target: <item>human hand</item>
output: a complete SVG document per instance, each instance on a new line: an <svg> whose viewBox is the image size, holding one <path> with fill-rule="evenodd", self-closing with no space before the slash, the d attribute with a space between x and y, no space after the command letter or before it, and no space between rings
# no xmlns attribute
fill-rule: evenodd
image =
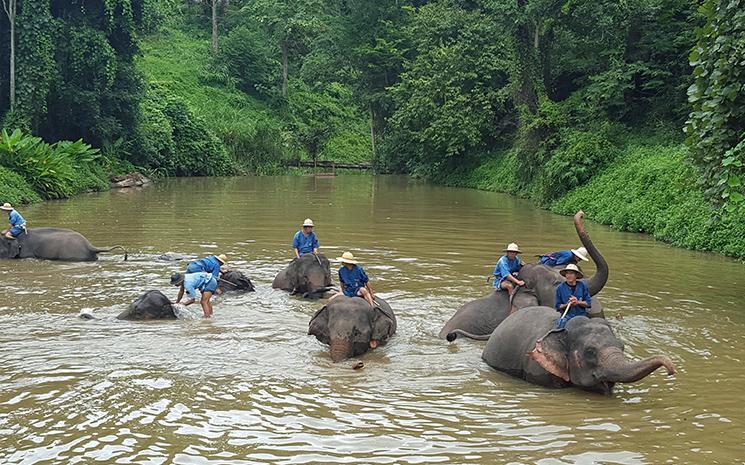
<svg viewBox="0 0 745 465"><path fill-rule="evenodd" d="M568 300L568 304L570 305L574 305L578 303L578 300L576 296L570 296L570 298Z"/></svg>
<svg viewBox="0 0 745 465"><path fill-rule="evenodd" d="M518 286L525 286L525 282L521 280L518 280L517 283Z"/></svg>

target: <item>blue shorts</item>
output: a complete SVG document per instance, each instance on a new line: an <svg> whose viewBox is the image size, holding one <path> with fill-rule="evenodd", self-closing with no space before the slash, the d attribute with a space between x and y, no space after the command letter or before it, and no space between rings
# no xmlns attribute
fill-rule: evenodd
<svg viewBox="0 0 745 465"><path fill-rule="evenodd" d="M16 226L14 227L12 227L9 231L12 236L17 237L24 231L24 229L20 227Z"/></svg>
<svg viewBox="0 0 745 465"><path fill-rule="evenodd" d="M203 292L210 292L214 294L217 288L217 281L211 274L204 272L197 273L187 273L184 278L184 288L185 292L189 298L196 299L196 291L197 289Z"/></svg>

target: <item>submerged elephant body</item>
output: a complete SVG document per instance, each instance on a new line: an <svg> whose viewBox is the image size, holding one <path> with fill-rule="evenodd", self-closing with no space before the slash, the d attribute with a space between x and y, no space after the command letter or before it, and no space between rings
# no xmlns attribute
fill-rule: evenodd
<svg viewBox="0 0 745 465"><path fill-rule="evenodd" d="M295 259L283 270L276 276L272 284L272 288L278 288L296 294L301 294L308 297L314 297L319 296L331 288L331 281L330 262L323 254L306 254Z"/></svg>
<svg viewBox="0 0 745 465"><path fill-rule="evenodd" d="M173 305L168 297L158 290L152 290L146 292L131 304L129 305L127 309L120 313L116 318L120 320L141 320L164 319L176 319L177 317Z"/></svg>
<svg viewBox="0 0 745 465"><path fill-rule="evenodd" d="M218 287L224 292L238 291L243 292L254 292L255 288L251 281L244 273L237 271L228 271L222 275L218 281Z"/></svg>
<svg viewBox="0 0 745 465"><path fill-rule="evenodd" d="M0 259L9 258L34 258L51 260L74 261L96 261L99 253L111 251L122 246L116 246L109 248L99 248L94 246L81 234L72 230L60 228L32 228L14 240L9 240L5 238L0 238ZM125 250L125 261L127 255Z"/></svg>
<svg viewBox="0 0 745 465"><path fill-rule="evenodd" d="M609 394L616 382L634 382L643 378L661 366L667 369L668 374L673 374L675 370L673 363L667 356L658 356L635 362L628 361L623 354L623 343L616 338L608 322L603 318L592 319L580 316L571 319L564 330L549 333L554 327L554 322L560 315L555 309L547 307L529 307L509 316L494 330L484 349L482 357L487 364L497 370L538 385L557 388L573 386L591 391Z"/></svg>
<svg viewBox="0 0 745 465"><path fill-rule="evenodd" d="M308 334L313 335L322 343L329 345L331 358L335 362L359 355L386 343L391 336L396 332L397 324L395 315L388 303L379 297L374 298L377 305L374 309L363 298L339 296L334 298L317 312L310 321Z"/></svg>
<svg viewBox="0 0 745 465"><path fill-rule="evenodd" d="M518 277L524 281L529 293L524 294L519 287L511 303L505 291L498 291L489 296L465 304L445 325L440 332L440 337L452 341L460 335L477 339L488 339L489 334L510 314L527 307L539 305L554 307L556 288L566 279L558 273L564 267L552 267L536 263L523 266ZM606 284L609 272L607 263L587 234L582 220L585 213L579 211L573 219L580 242L585 246L597 269L594 275L584 280L591 295L597 294ZM592 307L587 311L592 316L603 317L602 308L599 299L592 299Z"/></svg>

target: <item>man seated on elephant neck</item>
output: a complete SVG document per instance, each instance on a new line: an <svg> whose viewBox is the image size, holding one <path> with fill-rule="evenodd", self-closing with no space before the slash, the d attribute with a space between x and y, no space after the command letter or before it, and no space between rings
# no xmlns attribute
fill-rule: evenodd
<svg viewBox="0 0 745 465"><path fill-rule="evenodd" d="M293 249L296 258L309 253L318 254L319 243L313 231L314 226L313 221L309 218L305 219L301 229L295 235L293 241Z"/></svg>
<svg viewBox="0 0 745 465"><path fill-rule="evenodd" d="M577 316L589 316L586 309L592 306L591 296L585 283L577 280L583 278L583 274L575 264L569 264L559 273L566 278L566 281L560 284L556 290L556 307L557 311L563 312L569 308L562 317L557 322L557 328L563 328L567 321Z"/></svg>
<svg viewBox="0 0 745 465"><path fill-rule="evenodd" d="M519 272L523 265L517 254L522 253L516 243L511 243L502 251L507 252L497 262L493 273L494 279L493 287L498 291L505 290L512 294L516 286L524 286L525 282L517 278Z"/></svg>
<svg viewBox="0 0 745 465"><path fill-rule="evenodd" d="M363 297L371 307L375 307L373 290L369 282L369 279L362 267L357 264L358 263L351 252L344 252L342 256L336 259L342 262L342 266L338 272L340 283L344 295L348 297ZM336 294L335 297L341 294Z"/></svg>
<svg viewBox="0 0 745 465"><path fill-rule="evenodd" d="M0 208L4 212L8 214L9 227L1 232L1 233L5 238L13 240L26 230L26 223L24 218L14 209L10 203L4 203Z"/></svg>
<svg viewBox="0 0 745 465"><path fill-rule="evenodd" d="M540 263L549 266L562 266L570 263L577 264L578 260L589 261L588 253L585 247L580 247L577 249L563 250L540 255Z"/></svg>
<svg viewBox="0 0 745 465"><path fill-rule="evenodd" d="M193 304L196 300L196 289L201 292L200 304L203 310L204 318L211 318L213 311L210 300L213 294L221 294L221 290L217 286L217 281L210 273L204 272L199 272L195 273L188 273L182 276L179 272L171 277L171 283L175 286L179 286L180 288L175 304L180 303L185 292L188 298L188 300L182 304L186 306Z"/></svg>

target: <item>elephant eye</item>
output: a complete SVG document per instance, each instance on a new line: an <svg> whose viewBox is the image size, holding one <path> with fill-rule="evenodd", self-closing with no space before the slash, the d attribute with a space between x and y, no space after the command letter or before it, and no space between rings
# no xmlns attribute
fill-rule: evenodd
<svg viewBox="0 0 745 465"><path fill-rule="evenodd" d="M584 352L585 356L589 358L593 358L596 356L597 352L595 348L593 347L587 347Z"/></svg>

